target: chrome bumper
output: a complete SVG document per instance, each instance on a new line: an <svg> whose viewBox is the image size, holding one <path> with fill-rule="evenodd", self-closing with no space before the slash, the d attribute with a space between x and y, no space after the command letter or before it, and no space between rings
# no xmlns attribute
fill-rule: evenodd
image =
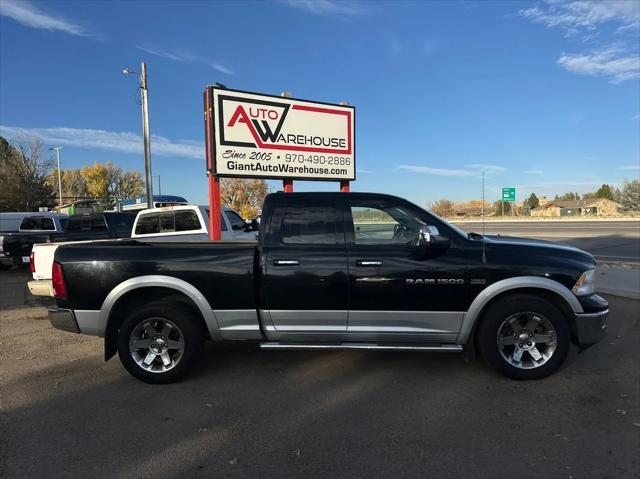
<svg viewBox="0 0 640 479"><path fill-rule="evenodd" d="M54 328L65 331L76 333L81 333L74 314L72 310L60 308L54 306L48 307L48 317L50 322Z"/></svg>
<svg viewBox="0 0 640 479"><path fill-rule="evenodd" d="M577 340L580 346L586 346L591 345L601 340L605 337L606 333L607 320L609 312L609 309L608 309L594 313L584 313L576 314L576 320L575 320Z"/></svg>

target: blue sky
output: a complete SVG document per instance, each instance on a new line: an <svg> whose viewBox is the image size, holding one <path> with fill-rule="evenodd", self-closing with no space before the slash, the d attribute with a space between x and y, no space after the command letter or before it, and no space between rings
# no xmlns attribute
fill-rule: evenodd
<svg viewBox="0 0 640 479"><path fill-rule="evenodd" d="M207 84L219 82L233 88L275 94L288 90L296 97L336 103L345 99L357 107L357 178L352 190L396 193L422 205L440 198L467 200L481 196L480 171L486 171L487 199L498 199L500 186L516 186L519 200L532 191L541 194L594 191L603 182L619 185L640 176L640 3L630 0L601 2L579 1L527 2L342 2L338 1L190 2L32 2L0 0L0 134L16 140L38 134L47 145L62 144L63 167L78 167L85 163L112 161L125 168L143 168L139 107L136 101L136 78L122 75L123 66L138 69L140 60L148 62L154 175L161 175L163 193L181 194L196 203L206 202L202 92ZM337 183L299 182L295 190L338 189Z"/></svg>

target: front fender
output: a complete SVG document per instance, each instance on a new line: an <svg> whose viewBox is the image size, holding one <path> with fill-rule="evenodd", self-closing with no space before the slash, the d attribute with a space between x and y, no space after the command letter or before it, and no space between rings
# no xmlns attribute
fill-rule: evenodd
<svg viewBox="0 0 640 479"><path fill-rule="evenodd" d="M475 325L482 312L488 303L497 296L508 291L515 291L519 289L540 289L553 292L564 300L573 312L577 314L583 313L583 309L577 298L568 288L556 281L546 278L531 276L522 276L505 279L492 284L480 292L474 300L468 310L464 315L460 331L457 340L457 344L466 344Z"/></svg>

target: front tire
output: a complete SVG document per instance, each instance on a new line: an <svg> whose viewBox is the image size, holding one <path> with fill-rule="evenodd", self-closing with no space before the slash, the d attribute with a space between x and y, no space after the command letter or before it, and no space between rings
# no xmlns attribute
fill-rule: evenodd
<svg viewBox="0 0 640 479"><path fill-rule="evenodd" d="M569 349L570 341L569 329L567 320L559 309L546 299L531 295L515 294L501 299L490 306L479 325L478 336L478 346L483 357L493 367L507 377L519 380L540 379L550 375L559 369L565 360Z"/></svg>
<svg viewBox="0 0 640 479"><path fill-rule="evenodd" d="M204 343L204 332L200 322L190 309L180 304L166 301L156 301L141 306L131 312L122 323L118 336L118 354L124 367L131 375L144 382L155 384L163 384L179 381L191 371L201 355Z"/></svg>

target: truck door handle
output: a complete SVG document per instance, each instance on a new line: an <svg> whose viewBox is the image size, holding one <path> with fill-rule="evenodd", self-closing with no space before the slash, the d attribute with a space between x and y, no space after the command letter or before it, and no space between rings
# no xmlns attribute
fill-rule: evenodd
<svg viewBox="0 0 640 479"><path fill-rule="evenodd" d="M291 259L293 260L275 260L274 259L273 264L277 266L288 266L299 265L299 260L295 259Z"/></svg>
<svg viewBox="0 0 640 479"><path fill-rule="evenodd" d="M380 260L357 260L356 263L357 266L361 266L365 267L370 266L382 266L384 261Z"/></svg>

